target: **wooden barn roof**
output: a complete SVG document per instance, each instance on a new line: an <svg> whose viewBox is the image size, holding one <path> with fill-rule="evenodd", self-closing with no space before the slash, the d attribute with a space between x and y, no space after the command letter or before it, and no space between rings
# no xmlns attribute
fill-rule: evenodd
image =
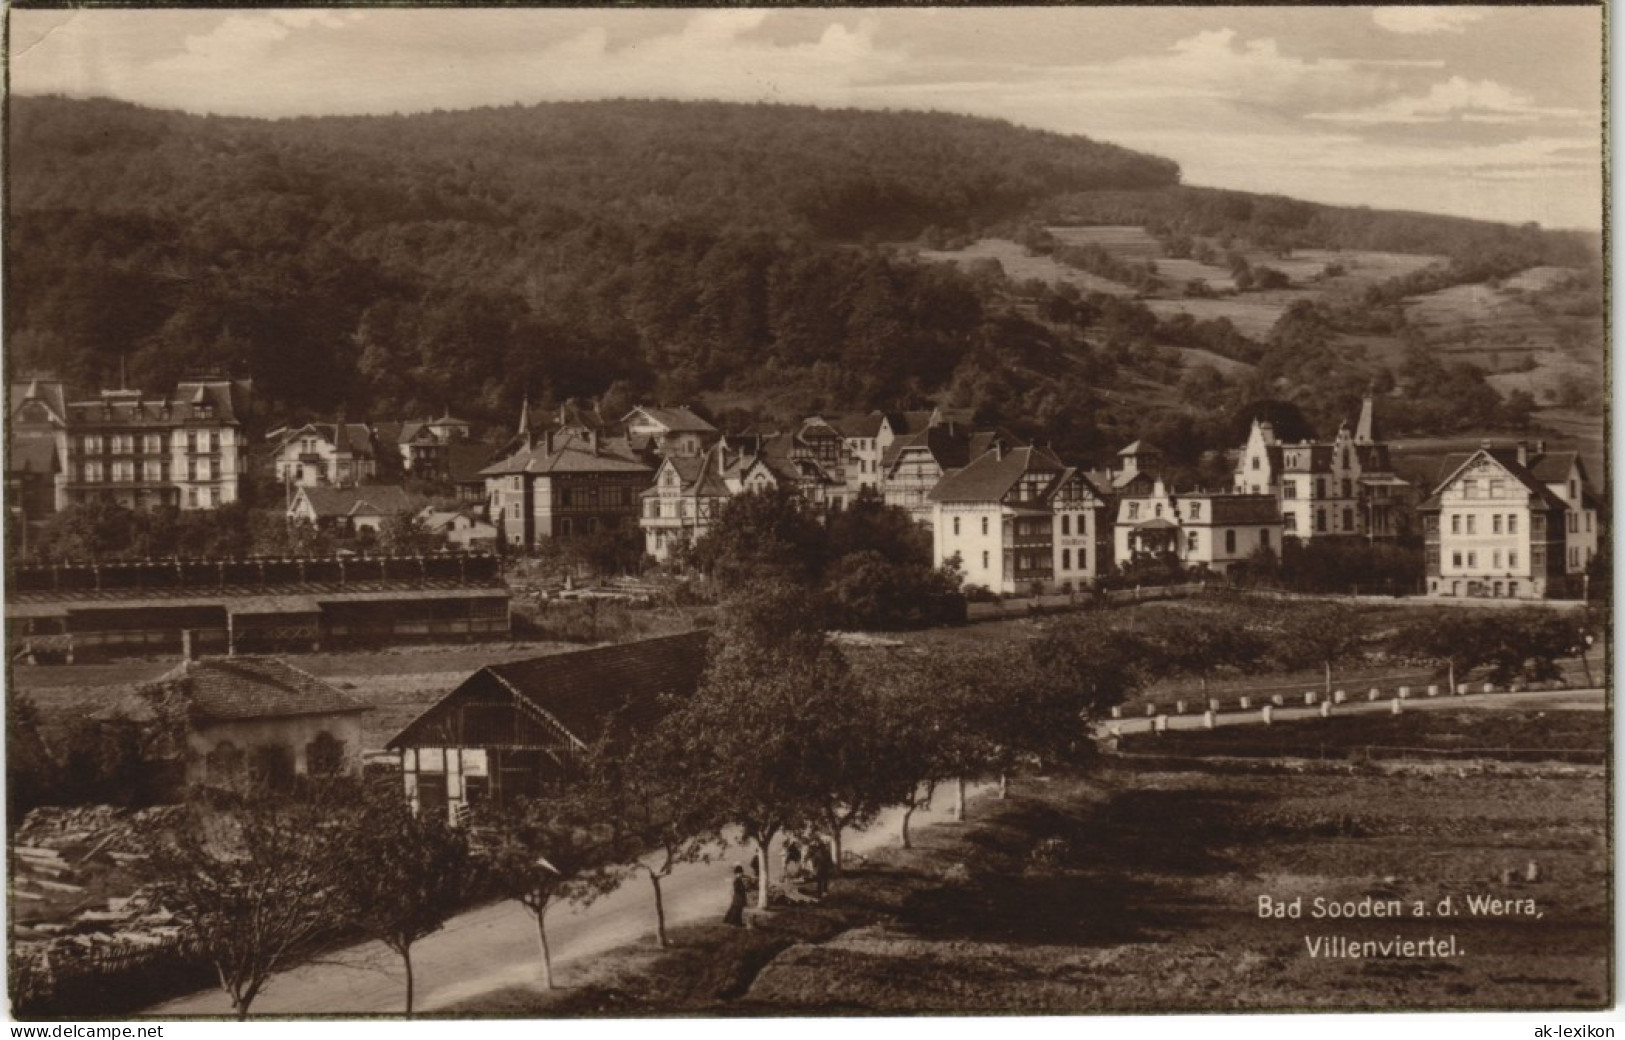
<svg viewBox="0 0 1625 1040"><path fill-rule="evenodd" d="M698 631L634 642L567 652L481 668L386 743L389 748L456 746L482 746L478 733L462 744L453 739L463 733L462 709L466 704L502 702L512 706L524 724L516 724L515 734L535 733L534 724L577 745L588 745L600 739L613 721L630 730L646 729L666 713L665 696L690 696L698 687L706 663L708 632Z"/></svg>

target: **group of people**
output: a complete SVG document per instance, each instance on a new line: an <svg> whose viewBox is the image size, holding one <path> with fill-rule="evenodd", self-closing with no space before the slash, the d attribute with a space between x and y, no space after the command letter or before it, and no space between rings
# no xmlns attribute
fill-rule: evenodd
<svg viewBox="0 0 1625 1040"><path fill-rule="evenodd" d="M796 839L787 839L781 852L783 891L792 901L809 902L793 885L810 877L814 885L817 898L825 897L834 867L834 860L829 848L821 838L814 837L804 848ZM759 851L752 859L749 872L742 866L736 865L733 870L730 904L724 918L726 924L742 927L744 910L759 881L762 863Z"/></svg>

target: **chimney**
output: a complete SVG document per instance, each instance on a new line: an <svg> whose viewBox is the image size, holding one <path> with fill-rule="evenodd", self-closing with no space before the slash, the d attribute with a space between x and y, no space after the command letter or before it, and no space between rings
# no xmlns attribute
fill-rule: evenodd
<svg viewBox="0 0 1625 1040"><path fill-rule="evenodd" d="M194 642L194 631L191 629L184 629L181 631L182 643L182 661L188 663L196 661Z"/></svg>
<svg viewBox="0 0 1625 1040"><path fill-rule="evenodd" d="M1535 441L1535 455L1538 456L1545 454L1546 448L1545 441L1543 439Z"/></svg>
<svg viewBox="0 0 1625 1040"><path fill-rule="evenodd" d="M1481 439L1479 446L1481 450L1490 450L1492 446L1492 440L1485 438L1487 439Z"/></svg>
<svg viewBox="0 0 1625 1040"><path fill-rule="evenodd" d="M1517 445L1517 463L1523 467L1527 467L1529 463L1529 443L1525 440L1520 440Z"/></svg>

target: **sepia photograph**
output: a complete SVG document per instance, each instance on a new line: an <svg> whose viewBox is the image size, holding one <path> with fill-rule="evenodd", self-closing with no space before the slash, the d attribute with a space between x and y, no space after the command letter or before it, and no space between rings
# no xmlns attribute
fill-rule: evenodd
<svg viewBox="0 0 1625 1040"><path fill-rule="evenodd" d="M1216 1014L1194 1027L1272 1035L1506 1027L1505 1035L1612 1037L1618 1018L1604 6L66 7L23 1L6 9L4 357L7 1017L55 1036L164 1037L256 1019L289 1029L408 1029L409 1019L528 1033L651 1018L685 1034L926 1018L948 1035L981 1035L1008 1015L1062 1036Z"/></svg>

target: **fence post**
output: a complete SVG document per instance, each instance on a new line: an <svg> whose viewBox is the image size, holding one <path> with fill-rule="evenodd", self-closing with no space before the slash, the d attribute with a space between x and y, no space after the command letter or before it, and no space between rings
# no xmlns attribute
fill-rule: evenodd
<svg viewBox="0 0 1625 1040"><path fill-rule="evenodd" d="M1319 713L1322 718L1330 717L1332 713L1332 702L1328 701L1324 701L1320 703L1320 709Z"/></svg>
<svg viewBox="0 0 1625 1040"><path fill-rule="evenodd" d="M1261 708L1261 719L1263 724L1268 725L1272 724L1273 705L1267 704Z"/></svg>
<svg viewBox="0 0 1625 1040"><path fill-rule="evenodd" d="M1395 715L1401 714L1403 709L1403 702L1397 697L1390 702L1391 706L1391 713Z"/></svg>

